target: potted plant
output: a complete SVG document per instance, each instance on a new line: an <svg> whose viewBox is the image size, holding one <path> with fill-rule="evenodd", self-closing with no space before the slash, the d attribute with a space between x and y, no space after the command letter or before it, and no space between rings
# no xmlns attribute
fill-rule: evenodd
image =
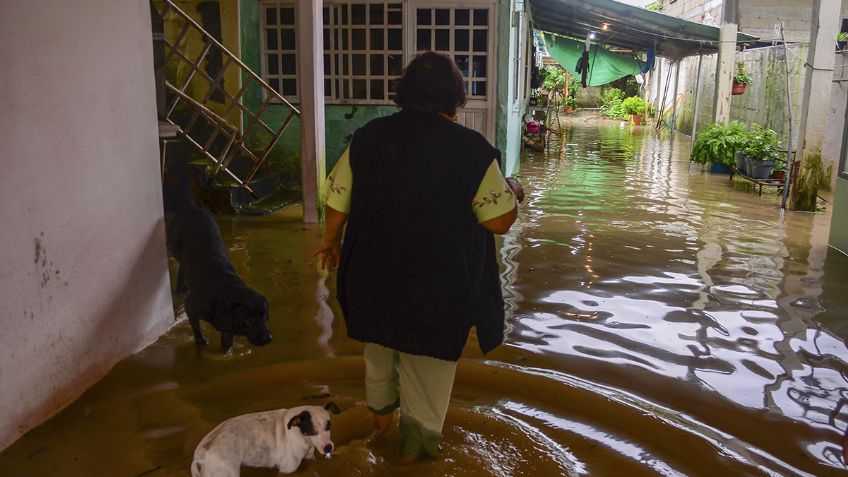
<svg viewBox="0 0 848 477"><path fill-rule="evenodd" d="M777 133L773 130L765 128L758 124L755 124L750 132L743 148L743 151L746 157L746 165L747 175L754 179L769 179L775 167L775 160L778 154L778 149L779 145L777 137Z"/></svg>
<svg viewBox="0 0 848 477"><path fill-rule="evenodd" d="M643 117L648 111L648 103L641 98L636 96L630 97L623 100L621 106L625 114L629 116L632 123L637 125L641 124Z"/></svg>
<svg viewBox="0 0 848 477"><path fill-rule="evenodd" d="M703 131L698 133L692 147L691 160L699 164L712 164L711 172L730 173L730 167L736 162L736 152L742 149L748 135L743 124L736 120L728 124L720 123L711 124Z"/></svg>
<svg viewBox="0 0 848 477"><path fill-rule="evenodd" d="M565 98L563 102L566 114L569 114L575 110L577 105L576 99L572 96L569 96Z"/></svg>
<svg viewBox="0 0 848 477"><path fill-rule="evenodd" d="M846 42L848 42L848 32L841 32L837 34L837 42L836 40L837 47L836 52L841 52L845 51L846 46Z"/></svg>
<svg viewBox="0 0 848 477"><path fill-rule="evenodd" d="M746 91L747 85L753 82L751 78L747 73L744 61L738 61L737 64L736 72L733 80L732 95L741 95Z"/></svg>

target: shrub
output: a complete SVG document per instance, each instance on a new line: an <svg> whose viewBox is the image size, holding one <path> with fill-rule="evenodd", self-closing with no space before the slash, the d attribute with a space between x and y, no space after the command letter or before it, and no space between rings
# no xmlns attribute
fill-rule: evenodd
<svg viewBox="0 0 848 477"><path fill-rule="evenodd" d="M622 101L622 108L625 114L632 115L643 115L649 112L650 107L648 103L641 98L637 96L634 96L627 98Z"/></svg>
<svg viewBox="0 0 848 477"><path fill-rule="evenodd" d="M765 128L756 123L748 134L742 150L747 156L763 160L771 160L777 158L779 144L777 134L774 130Z"/></svg>
<svg viewBox="0 0 848 477"><path fill-rule="evenodd" d="M717 123L712 124L703 131L698 133L692 147L691 160L699 164L718 163L730 166L735 165L735 153L742 150L747 141L749 134L745 129L743 124L736 120L728 124Z"/></svg>
<svg viewBox="0 0 848 477"><path fill-rule="evenodd" d="M542 88L548 91L560 91L565 87L566 81L566 72L560 67L552 65L547 65L540 72L543 79Z"/></svg>
<svg viewBox="0 0 848 477"><path fill-rule="evenodd" d="M737 62L737 67L736 72L734 78L734 83L748 85L753 81L747 73L745 63L742 61Z"/></svg>
<svg viewBox="0 0 848 477"><path fill-rule="evenodd" d="M605 116L614 119L626 119L627 116L622 107L624 93L620 90L616 88L612 88L602 93L602 100L601 113Z"/></svg>

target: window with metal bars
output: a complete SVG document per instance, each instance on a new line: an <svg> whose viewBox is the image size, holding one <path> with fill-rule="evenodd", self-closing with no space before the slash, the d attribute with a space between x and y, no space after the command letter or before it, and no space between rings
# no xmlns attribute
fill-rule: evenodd
<svg viewBox="0 0 848 477"><path fill-rule="evenodd" d="M296 18L294 5L273 1L263 1L261 11L261 27L262 77L272 88L291 101L298 101L296 34L295 26Z"/></svg>
<svg viewBox="0 0 848 477"><path fill-rule="evenodd" d="M416 9L415 21L416 39L415 53L427 51L441 52L452 57L466 80L466 92L470 99L486 99L489 76L488 54L489 48L489 8L420 8Z"/></svg>
<svg viewBox="0 0 848 477"><path fill-rule="evenodd" d="M325 98L327 102L378 104L390 104L394 95L394 80L402 74L404 59L425 51L437 51L452 56L466 80L466 89L470 99L487 99L487 86L491 83L489 62L490 38L490 8L438 8L415 2L356 2L325 3L323 10L323 57ZM261 5L261 23L262 77L277 91L291 101L298 101L295 5L284 1L262 0ZM408 27L413 29L412 44L407 46L406 33ZM412 9L407 17L406 7Z"/></svg>

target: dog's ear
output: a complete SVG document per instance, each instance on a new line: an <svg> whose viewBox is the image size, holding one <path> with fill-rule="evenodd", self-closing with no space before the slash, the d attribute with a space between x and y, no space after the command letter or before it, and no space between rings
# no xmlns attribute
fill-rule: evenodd
<svg viewBox="0 0 848 477"><path fill-rule="evenodd" d="M330 402L324 405L324 409L334 414L339 414L341 411L338 406L334 403Z"/></svg>
<svg viewBox="0 0 848 477"><path fill-rule="evenodd" d="M287 428L290 429L295 426L301 429L301 431L305 431L304 427L312 427L311 416L308 411L302 411L301 413L291 418L287 425Z"/></svg>

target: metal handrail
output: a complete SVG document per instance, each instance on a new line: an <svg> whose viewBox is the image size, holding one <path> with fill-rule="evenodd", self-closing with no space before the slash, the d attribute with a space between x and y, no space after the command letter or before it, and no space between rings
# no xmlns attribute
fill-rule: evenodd
<svg viewBox="0 0 848 477"><path fill-rule="evenodd" d="M169 96L163 120L177 124L181 127L183 137L206 158L215 165L211 177L217 176L222 171L244 189L255 196L249 184L268 157L293 118L300 115L300 111L296 108L193 19L171 0L151 0L151 4L160 16L166 26L175 20L181 24L173 42L164 35L165 63L173 67L171 71L182 72L173 82L166 80L166 90ZM280 126L272 127L261 119L271 102L277 107L284 107L290 111ZM254 84L263 91L264 100L255 112L242 104L242 99L249 86ZM223 88L227 69L235 66L244 80L237 94L233 96ZM239 178L228 166L237 154L245 154L253 163L245 178ZM214 74L204 71L203 62L213 51L222 55L221 70ZM204 44L196 58L190 58L184 47L192 35L200 37ZM249 118L243 128L227 119L235 110ZM198 83L205 84L210 89L201 97L192 97L189 88ZM259 128L269 139L261 142L258 137L251 142L246 141L252 128ZM220 114L214 111L210 106L216 91L223 97ZM183 105L191 112L187 120L177 120L178 105Z"/></svg>

